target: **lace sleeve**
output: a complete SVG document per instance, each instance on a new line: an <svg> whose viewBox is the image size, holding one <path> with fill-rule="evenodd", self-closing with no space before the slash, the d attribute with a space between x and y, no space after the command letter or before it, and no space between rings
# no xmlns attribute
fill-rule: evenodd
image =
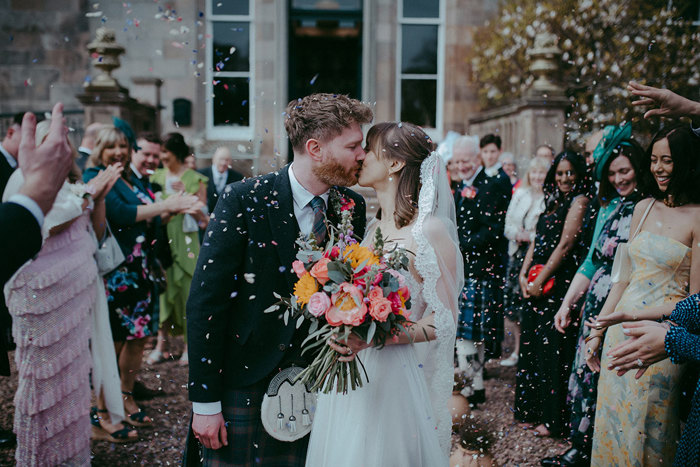
<svg viewBox="0 0 700 467"><path fill-rule="evenodd" d="M445 167L435 152L423 162L421 169L421 186L418 203L418 215L412 232L417 246L415 266L423 281L423 293L426 306L426 313L433 313L436 337L434 350L424 364L429 366L431 377L428 382L431 395L431 401L437 421L438 436L442 447L449 456L450 446L451 418L448 407L448 403L453 383L453 356L456 331L457 307L458 297L463 285L463 267L458 240L454 204Z"/></svg>

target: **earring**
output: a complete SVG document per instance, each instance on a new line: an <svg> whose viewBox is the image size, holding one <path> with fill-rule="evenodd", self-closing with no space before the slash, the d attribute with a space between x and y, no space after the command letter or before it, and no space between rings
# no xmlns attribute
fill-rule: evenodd
<svg viewBox="0 0 700 467"><path fill-rule="evenodd" d="M387 179L390 181L393 181L393 176L391 176Z"/></svg>

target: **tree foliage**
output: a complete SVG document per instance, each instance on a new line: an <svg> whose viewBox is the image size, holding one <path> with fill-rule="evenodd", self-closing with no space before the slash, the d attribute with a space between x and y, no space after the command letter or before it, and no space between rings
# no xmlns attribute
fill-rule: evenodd
<svg viewBox="0 0 700 467"><path fill-rule="evenodd" d="M643 112L630 106L631 97L625 88L629 80L668 88L695 100L700 94L700 27L681 16L691 14L693 2L685 0L671 4L666 0L637 1L630 0L505 0L496 18L477 31L471 59L473 78L479 89L479 96L483 109L504 104L522 95L535 78L529 72L530 61L526 51L532 47L536 33L546 29L558 36L560 48L563 52L560 77L571 103L567 123L570 138L576 139L582 133L604 125L633 119L638 131L650 132L652 123L639 121Z"/></svg>

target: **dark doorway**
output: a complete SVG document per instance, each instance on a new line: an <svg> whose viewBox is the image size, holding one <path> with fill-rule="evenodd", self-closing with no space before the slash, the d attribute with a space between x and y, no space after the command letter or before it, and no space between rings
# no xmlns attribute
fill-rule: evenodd
<svg viewBox="0 0 700 467"><path fill-rule="evenodd" d="M289 101L306 95L319 92L345 94L357 99L361 98L362 66L362 0L321 1L309 0L288 0L290 14L288 68L289 74L288 91ZM289 161L294 157L290 147Z"/></svg>

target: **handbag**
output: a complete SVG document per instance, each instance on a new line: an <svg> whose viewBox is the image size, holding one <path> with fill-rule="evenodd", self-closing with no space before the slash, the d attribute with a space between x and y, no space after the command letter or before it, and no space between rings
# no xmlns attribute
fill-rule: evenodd
<svg viewBox="0 0 700 467"><path fill-rule="evenodd" d="M612 283L623 282L628 282L632 271L632 265L629 253L629 243L640 231L656 199L652 199L645 211L642 218L633 235L630 237L628 242L622 242L618 244L616 250L611 272L611 279Z"/></svg>
<svg viewBox="0 0 700 467"><path fill-rule="evenodd" d="M537 277L541 272L544 267L544 264L536 264L531 267L528 272L528 283L532 283ZM553 290L555 280L553 276L543 285L543 295L549 295Z"/></svg>
<svg viewBox="0 0 700 467"><path fill-rule="evenodd" d="M317 393L310 393L304 383L296 380L297 375L303 371L303 367L291 366L282 370L272 379L264 396L261 406L261 418L264 429L271 437L284 442L293 442L307 435L311 431L312 423L312 415L316 412Z"/></svg>
<svg viewBox="0 0 700 467"><path fill-rule="evenodd" d="M94 255L100 275L105 275L114 270L126 259L119 245L110 228L109 224L105 218L106 232L106 236L102 243L98 245L98 247Z"/></svg>

